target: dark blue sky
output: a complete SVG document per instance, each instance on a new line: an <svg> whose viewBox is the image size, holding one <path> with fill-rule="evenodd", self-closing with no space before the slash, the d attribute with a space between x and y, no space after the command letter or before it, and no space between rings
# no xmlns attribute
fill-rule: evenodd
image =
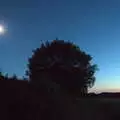
<svg viewBox="0 0 120 120"><path fill-rule="evenodd" d="M97 80L95 86L92 90L99 91L104 91L102 90L111 91L119 90L120 86L120 0L27 0L0 0L0 24L7 26L7 30L6 34L0 37L0 66L3 72L7 73L11 76L14 72L19 76L23 76L25 71L28 58L32 55L32 49L40 46L40 40L52 40L58 37L59 39L70 40L79 45L85 51L93 56L93 62L97 64L100 70L96 73Z"/></svg>

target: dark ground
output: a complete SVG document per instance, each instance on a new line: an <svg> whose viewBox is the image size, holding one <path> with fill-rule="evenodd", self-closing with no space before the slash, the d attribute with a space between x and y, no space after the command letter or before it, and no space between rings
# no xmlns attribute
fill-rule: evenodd
<svg viewBox="0 0 120 120"><path fill-rule="evenodd" d="M27 81L0 81L0 120L120 120L120 99L118 96L117 98L113 97L96 97L82 98L75 101L73 101L68 97L65 95L59 93L55 94L49 94L42 91L41 92L32 86L28 85Z"/></svg>

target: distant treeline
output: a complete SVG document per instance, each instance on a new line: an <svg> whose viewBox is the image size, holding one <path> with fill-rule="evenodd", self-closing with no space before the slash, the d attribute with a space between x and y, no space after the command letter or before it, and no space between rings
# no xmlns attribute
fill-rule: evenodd
<svg viewBox="0 0 120 120"><path fill-rule="evenodd" d="M116 93L111 92L113 93L109 92L105 92L97 94L95 93L90 93L85 96L88 97L113 97L111 98L116 97L120 97L120 92L114 92Z"/></svg>

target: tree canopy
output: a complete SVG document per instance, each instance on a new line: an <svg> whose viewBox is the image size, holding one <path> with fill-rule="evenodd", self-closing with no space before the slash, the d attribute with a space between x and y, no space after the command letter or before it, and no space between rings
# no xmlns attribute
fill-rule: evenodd
<svg viewBox="0 0 120 120"><path fill-rule="evenodd" d="M91 63L92 57L88 54L87 54L79 48L80 47L71 42L62 40L54 40L50 42L48 41L46 42L41 44L41 46L33 51L33 54L31 58L29 58L29 60L27 74L29 77L30 82L34 83L37 85L43 86L45 85L46 87L50 86L51 85L55 86L58 85L60 89L61 90L62 90L65 92L74 94L87 93L87 90L88 88L93 86L95 81L95 77L94 75L97 69L97 67L96 65Z"/></svg>

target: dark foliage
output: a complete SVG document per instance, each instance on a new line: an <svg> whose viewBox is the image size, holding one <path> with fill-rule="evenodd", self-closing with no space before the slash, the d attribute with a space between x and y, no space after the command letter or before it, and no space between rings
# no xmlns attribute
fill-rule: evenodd
<svg viewBox="0 0 120 120"><path fill-rule="evenodd" d="M5 78L3 73L0 71L0 80L4 80L4 78Z"/></svg>
<svg viewBox="0 0 120 120"><path fill-rule="evenodd" d="M16 74L12 74L14 75L10 78L13 80L18 80L17 75Z"/></svg>
<svg viewBox="0 0 120 120"><path fill-rule="evenodd" d="M53 40L52 42L48 42L48 41L44 44L43 42L40 47L33 51L33 55L32 56L29 60L27 75L29 76L30 82L34 83L39 86L46 86L47 89L48 87L49 86L59 86L62 91L72 94L86 93L88 87L92 87L94 85L95 79L94 74L96 70L96 65L92 65L91 63L92 57L84 52L76 45L70 42L67 42L63 40Z"/></svg>

